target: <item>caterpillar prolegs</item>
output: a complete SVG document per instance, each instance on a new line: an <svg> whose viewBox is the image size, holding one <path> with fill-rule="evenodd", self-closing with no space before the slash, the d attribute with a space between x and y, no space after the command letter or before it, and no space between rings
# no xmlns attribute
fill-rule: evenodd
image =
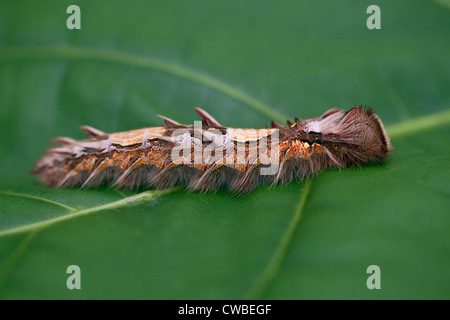
<svg viewBox="0 0 450 320"><path fill-rule="evenodd" d="M185 185L189 190L209 191L224 188L236 193L250 192L260 184L284 184L296 179L303 179L313 176L327 168L340 168L379 162L387 158L391 150L390 140L379 117L369 108L356 106L345 112L339 109L331 109L318 118L303 120L295 118L294 122L287 121L287 126L272 121L271 128L259 129L228 128L222 125L204 110L195 108L202 120L190 125L184 125L162 116L165 127L154 127L109 134L87 126L80 127L89 135L87 139L78 141L71 138L61 137L53 139L61 146L49 150L35 166L34 174L38 174L44 184L55 187L93 187L105 184L122 187L137 188L170 188L177 185Z"/></svg>

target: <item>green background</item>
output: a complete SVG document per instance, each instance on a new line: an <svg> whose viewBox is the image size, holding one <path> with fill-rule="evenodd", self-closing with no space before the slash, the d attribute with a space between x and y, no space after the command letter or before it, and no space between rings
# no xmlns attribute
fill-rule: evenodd
<svg viewBox="0 0 450 320"><path fill-rule="evenodd" d="M450 97L450 6L444 1L223 1L20 1L0 0L0 299L244 299L450 299L450 151ZM78 126L87 124L107 132L162 125L157 113L187 124L198 119L192 108L202 107L227 126L259 128L273 120L316 117L332 107L349 108L357 104L370 105L380 116L392 137L394 152L385 163L356 169L330 170L307 182L295 182L283 187L262 186L246 196L234 196L224 192L201 194L177 190L165 193L107 189L89 190L66 189L57 190L39 185L29 172L55 136L84 137ZM72 3L81 6L81 30L66 29L67 9ZM368 30L366 8L373 3L381 7L381 30ZM71 264L81 267L81 290L66 289L67 269ZM377 264L381 270L381 290L368 290L366 268ZM46 220L69 215L73 218L45 226Z"/></svg>

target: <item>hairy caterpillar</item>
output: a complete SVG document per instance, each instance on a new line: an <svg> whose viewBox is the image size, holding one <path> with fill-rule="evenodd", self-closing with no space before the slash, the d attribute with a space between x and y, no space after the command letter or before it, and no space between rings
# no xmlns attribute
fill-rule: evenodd
<svg viewBox="0 0 450 320"><path fill-rule="evenodd" d="M204 110L194 109L203 119L191 125L184 125L162 116L165 126L108 134L88 126L80 127L88 134L88 139L79 141L64 137L54 138L62 146L50 149L36 165L33 174L39 174L43 184L55 187L90 187L105 184L134 188L168 188L178 185L184 185L191 190L209 191L224 188L236 193L247 193L261 184L287 183L295 179L304 179L314 175L329 167L340 168L382 161L390 154L391 146L390 140L379 117L369 108L356 106L345 112L339 109L331 109L318 118L290 121L284 126L273 121L270 129L248 129L230 128L223 126Z"/></svg>

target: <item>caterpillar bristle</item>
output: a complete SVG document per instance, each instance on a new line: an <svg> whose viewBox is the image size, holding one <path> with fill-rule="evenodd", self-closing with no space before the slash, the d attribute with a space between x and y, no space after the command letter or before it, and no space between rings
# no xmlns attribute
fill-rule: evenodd
<svg viewBox="0 0 450 320"><path fill-rule="evenodd" d="M165 124L167 128L177 127L182 125L176 121L175 121L171 119L161 115L156 115L161 118Z"/></svg>
<svg viewBox="0 0 450 320"><path fill-rule="evenodd" d="M84 131L87 134L88 138L95 138L103 136L104 136L107 134L102 131L89 126L81 126L80 129Z"/></svg>
<svg viewBox="0 0 450 320"><path fill-rule="evenodd" d="M200 115L205 126L212 127L222 127L222 125L220 125L218 121L204 110L200 108L196 107L195 109L194 107L195 112Z"/></svg>

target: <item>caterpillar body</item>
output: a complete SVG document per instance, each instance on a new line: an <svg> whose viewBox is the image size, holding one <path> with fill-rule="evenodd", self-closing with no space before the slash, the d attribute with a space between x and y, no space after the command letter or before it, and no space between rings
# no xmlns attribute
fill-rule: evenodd
<svg viewBox="0 0 450 320"><path fill-rule="evenodd" d="M303 120L295 118L294 122L287 121L285 126L272 121L271 128L259 129L230 128L223 126L203 109L194 108L203 120L192 125L184 125L161 115L165 126L108 134L88 126L81 127L88 135L87 139L78 141L68 137L60 137L52 140L62 145L48 150L36 165L33 174L38 174L42 183L54 187L95 187L103 184L131 188L170 188L177 185L185 185L189 190L210 191L225 188L235 193L248 193L261 184L284 184L296 179L303 179L313 176L327 168L340 168L379 162L387 158L392 149L390 140L379 117L369 108L356 106L345 112L339 109L331 109L318 118Z"/></svg>

